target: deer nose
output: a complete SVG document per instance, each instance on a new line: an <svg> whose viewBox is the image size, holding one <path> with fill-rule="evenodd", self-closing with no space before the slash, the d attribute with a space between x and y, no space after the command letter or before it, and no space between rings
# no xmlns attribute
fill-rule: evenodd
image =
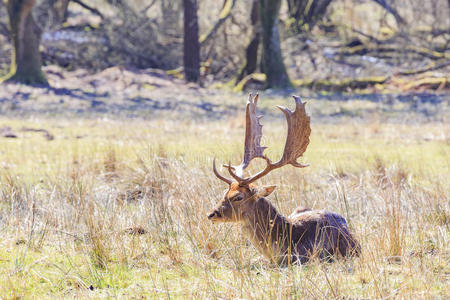
<svg viewBox="0 0 450 300"><path fill-rule="evenodd" d="M217 211L215 210L213 211L207 215L208 219L211 219L215 216L220 217L220 213Z"/></svg>

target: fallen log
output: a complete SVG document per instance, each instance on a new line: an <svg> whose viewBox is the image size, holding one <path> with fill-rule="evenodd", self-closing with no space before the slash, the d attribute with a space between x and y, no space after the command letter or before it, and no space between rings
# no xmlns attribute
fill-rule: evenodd
<svg viewBox="0 0 450 300"><path fill-rule="evenodd" d="M431 62L430 64L423 68L422 69L414 70L400 71L402 72L397 73L397 75L401 75L406 76L415 75L432 71L447 67L448 66L450 66L450 62L449 60L445 60L443 61Z"/></svg>
<svg viewBox="0 0 450 300"><path fill-rule="evenodd" d="M391 52L396 53L414 53L419 55L425 57L432 59L450 59L450 52L441 52L423 47L415 46L407 46L399 48L399 47L383 45L363 45L365 44L352 47L345 47L341 49L336 54L344 56L357 55L365 55L369 53L374 54Z"/></svg>
<svg viewBox="0 0 450 300"><path fill-rule="evenodd" d="M448 89L450 88L450 77L425 77L408 83L403 87L403 91L407 91L421 89L437 90Z"/></svg>
<svg viewBox="0 0 450 300"><path fill-rule="evenodd" d="M266 79L266 75L262 73L252 73L252 74L245 76L242 80L237 83L233 89L233 91L237 92L244 91L251 89L258 90L263 88Z"/></svg>
<svg viewBox="0 0 450 300"><path fill-rule="evenodd" d="M390 78L386 76L375 76L377 77L355 78L348 78L339 80L335 79L328 80L320 79L315 80L309 79L305 79L295 80L292 82L295 87L305 87L310 88L314 90L340 92L344 92L349 90L358 89L363 89L380 84L383 84Z"/></svg>

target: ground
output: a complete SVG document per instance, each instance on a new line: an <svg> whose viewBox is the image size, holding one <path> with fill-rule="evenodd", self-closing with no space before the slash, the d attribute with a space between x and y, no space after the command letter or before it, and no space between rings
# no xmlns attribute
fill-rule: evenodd
<svg viewBox="0 0 450 300"><path fill-rule="evenodd" d="M296 90L308 102L307 109L312 119L311 142L301 162L310 163L309 168L297 169L287 166L262 179L260 184L277 184L277 189L270 198L283 214L288 214L297 206L331 210L344 215L362 246L362 257L330 263L313 262L304 266L278 267L265 260L243 236L237 224L210 224L205 215L220 199L226 186L213 175L211 166L214 155L221 162L238 163L242 156L244 128L243 111L247 96L227 90L186 84L157 70L136 71L117 67L93 75L84 71L66 72L53 67L45 67L52 88L34 88L11 84L1 86L0 93L0 200L0 298L9 298L115 297L124 298L290 298L449 298L449 218L450 138L448 94L381 94L359 95L331 94L321 95ZM281 154L286 128L282 114L273 106L294 104L288 94L268 91L260 94L261 111L265 114L262 144L268 146L267 154L275 160ZM264 165L258 160L249 170L253 173Z"/></svg>

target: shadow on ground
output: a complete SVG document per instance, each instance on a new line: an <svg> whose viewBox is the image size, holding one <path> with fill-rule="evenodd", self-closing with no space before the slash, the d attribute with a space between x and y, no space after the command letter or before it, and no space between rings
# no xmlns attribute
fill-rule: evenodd
<svg viewBox="0 0 450 300"><path fill-rule="evenodd" d="M200 118L211 119L219 119L232 116L242 111L247 95L233 93L223 89L214 89L186 83L182 80L173 77L160 70L137 70L121 67L113 67L94 74L81 70L69 72L54 66L44 67L51 87L33 87L16 84L2 84L0 91L0 113L12 116L45 115L97 116L105 113L129 118L137 117L148 118L169 116L173 118L194 119ZM426 121L439 121L445 116L450 100L450 95L445 93L441 94L424 93L404 94L310 94L306 91L307 100L313 99L318 101L310 101L309 107L312 115L320 119L347 117L365 119L373 114L380 113L392 116L396 113L401 114L415 114ZM269 117L278 116L278 112L272 109L274 103L286 102L290 93L264 91L264 99L269 99L260 105L263 113ZM304 91L297 91L296 94L305 95Z"/></svg>

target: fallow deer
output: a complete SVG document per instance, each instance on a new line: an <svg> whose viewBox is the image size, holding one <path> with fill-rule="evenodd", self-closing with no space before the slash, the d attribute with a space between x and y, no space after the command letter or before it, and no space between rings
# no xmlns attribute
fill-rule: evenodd
<svg viewBox="0 0 450 300"><path fill-rule="evenodd" d="M234 167L229 163L226 167L233 180L220 175L216 167L215 158L213 162L213 172L221 180L230 185L223 198L207 216L213 222L240 222L247 237L262 254L270 260L282 265L296 262L305 263L315 256L321 259L330 259L334 256L357 256L360 252L359 244L349 231L346 220L339 214L323 210L313 210L305 208L297 208L291 215L287 216L280 214L272 203L266 199L274 190L276 186L257 186L252 183L276 169L289 164L299 169L307 166L296 161L305 152L309 142L310 130L310 117L306 114L305 105L298 96L294 96L296 107L294 111L278 106L287 119L288 131L282 158L274 164L263 152L267 148L260 145L262 134L262 126L259 121L263 117L256 114L258 95L254 97L250 94L246 107L246 126L244 156L242 163ZM266 160L266 168L252 176L246 177L242 175L254 157Z"/></svg>

